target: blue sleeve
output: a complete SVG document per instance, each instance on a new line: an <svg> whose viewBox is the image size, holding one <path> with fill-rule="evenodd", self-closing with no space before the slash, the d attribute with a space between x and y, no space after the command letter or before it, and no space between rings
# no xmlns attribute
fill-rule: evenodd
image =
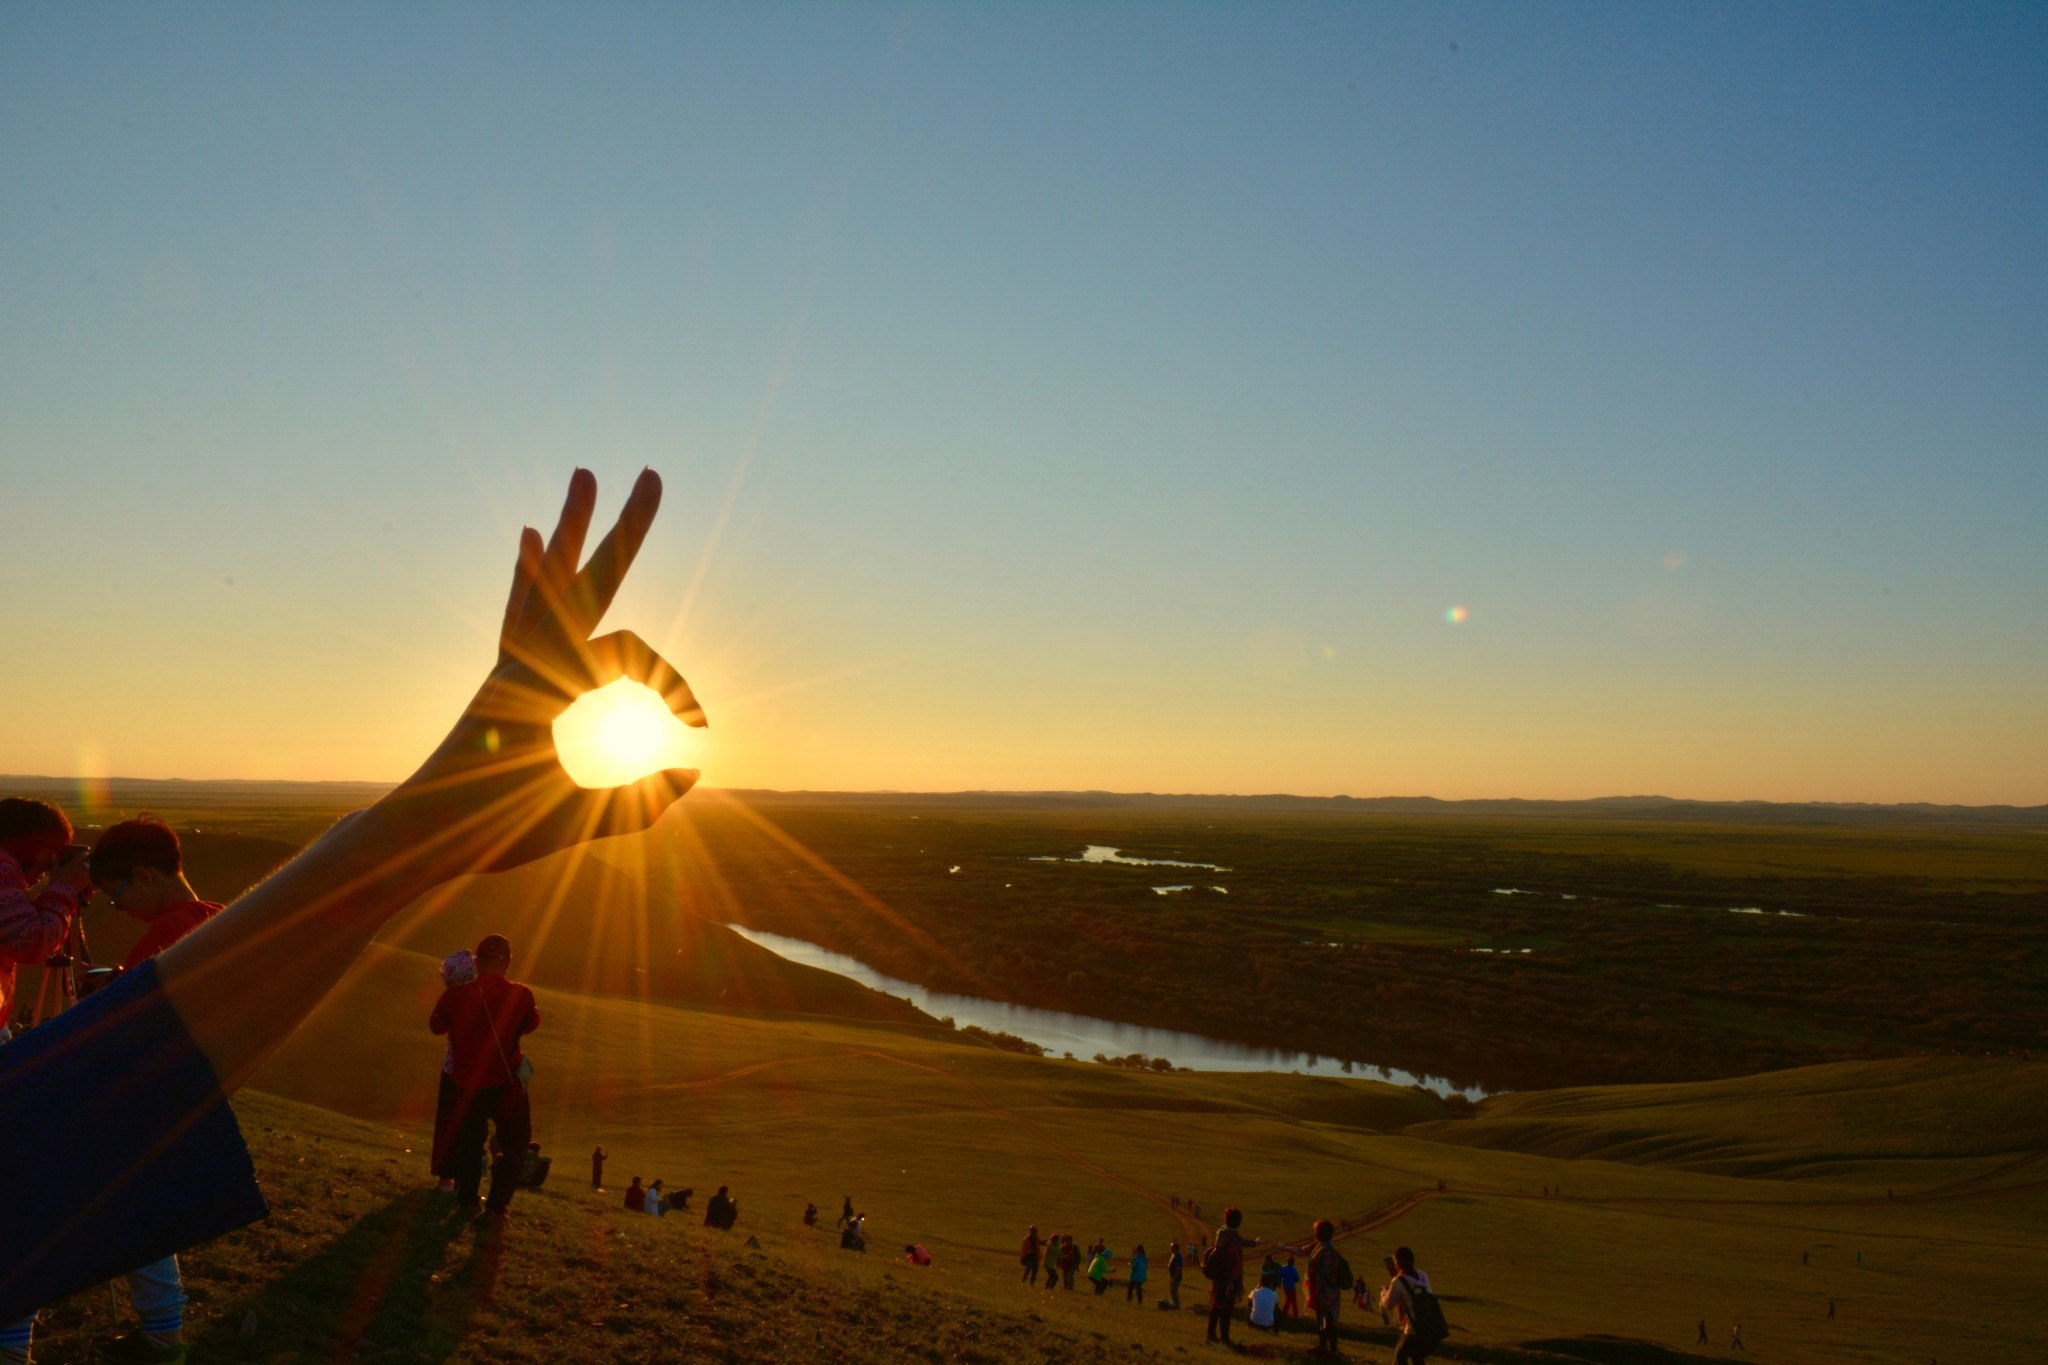
<svg viewBox="0 0 2048 1365"><path fill-rule="evenodd" d="M152 960L12 1043L0 1047L0 1301L0 1322L14 1322L50 1302L268 1216L246 1145L215 1073L164 996Z"/></svg>

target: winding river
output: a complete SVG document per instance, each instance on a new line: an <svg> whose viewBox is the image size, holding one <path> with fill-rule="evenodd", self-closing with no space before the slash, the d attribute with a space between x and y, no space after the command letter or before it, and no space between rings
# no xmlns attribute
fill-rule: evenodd
<svg viewBox="0 0 2048 1365"><path fill-rule="evenodd" d="M857 959L801 939L729 924L732 931L788 960L844 976L870 988L904 998L931 1015L1019 1036L1058 1055L1065 1053L1084 1060L1100 1053L1111 1056L1165 1057L1176 1065L1198 1071L1282 1072L1376 1080L1400 1086L1420 1085L1442 1094L1460 1093L1476 1101L1488 1093L1479 1087L1458 1087L1444 1079L1356 1061L1252 1046L1194 1034L932 990L918 984L887 976Z"/></svg>

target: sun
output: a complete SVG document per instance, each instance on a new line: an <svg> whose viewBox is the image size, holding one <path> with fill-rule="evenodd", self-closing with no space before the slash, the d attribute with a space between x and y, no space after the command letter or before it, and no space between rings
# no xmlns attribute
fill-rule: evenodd
<svg viewBox="0 0 2048 1365"><path fill-rule="evenodd" d="M554 723L555 748L562 767L576 784L590 789L621 786L665 768L691 766L691 731L672 715L656 692L631 679L620 679L580 696Z"/></svg>

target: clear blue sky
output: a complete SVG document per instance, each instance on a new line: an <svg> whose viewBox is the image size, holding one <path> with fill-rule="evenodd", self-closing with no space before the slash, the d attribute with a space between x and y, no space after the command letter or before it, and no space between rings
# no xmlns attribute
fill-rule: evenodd
<svg viewBox="0 0 2048 1365"><path fill-rule="evenodd" d="M0 771L395 778L431 743L482 668L517 525L546 521L574 463L595 468L611 507L642 463L667 476L665 517L613 619L665 645L711 708L706 780L731 785L1741 797L2048 801L2048 11L2037 6L1668 6L8 7L0 13L0 470L11 523L0 549L16 661L1 689Z"/></svg>

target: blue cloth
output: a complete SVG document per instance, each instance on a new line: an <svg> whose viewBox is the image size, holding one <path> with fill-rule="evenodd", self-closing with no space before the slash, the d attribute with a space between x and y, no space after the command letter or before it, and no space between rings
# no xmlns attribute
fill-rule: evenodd
<svg viewBox="0 0 2048 1365"><path fill-rule="evenodd" d="M153 960L125 974L100 992L0 1049L0 1323L8 1323L71 1294L268 1216L246 1145L214 1072L163 995Z"/></svg>

